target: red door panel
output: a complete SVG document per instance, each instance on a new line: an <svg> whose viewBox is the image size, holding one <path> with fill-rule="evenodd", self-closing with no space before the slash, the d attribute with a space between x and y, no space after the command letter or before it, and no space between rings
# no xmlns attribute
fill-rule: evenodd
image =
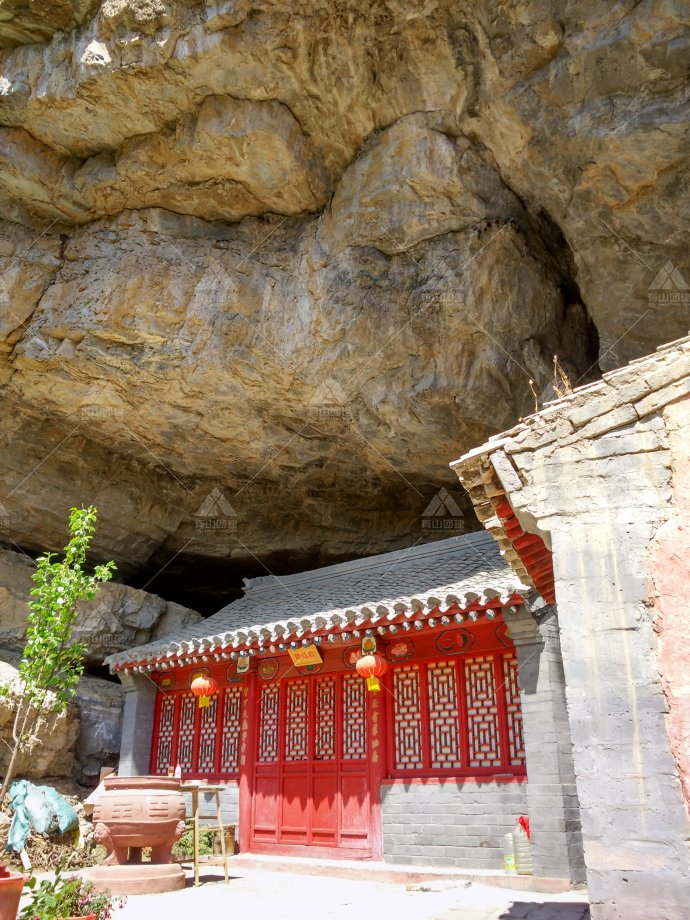
<svg viewBox="0 0 690 920"><path fill-rule="evenodd" d="M347 842L343 839L343 845L352 845L361 846L366 840L369 829L369 790L368 775L344 774L341 781L341 794L342 806L341 825L343 838L347 838Z"/></svg>
<svg viewBox="0 0 690 920"><path fill-rule="evenodd" d="M250 848L258 852L275 852L293 848L296 853L319 849L364 857L371 854L371 812L367 750L367 715L365 682L352 672L287 679L259 685L259 720L256 749L253 819Z"/></svg>
<svg viewBox="0 0 690 920"><path fill-rule="evenodd" d="M312 783L313 810L312 815L312 841L315 845L330 846L337 846L338 815L337 810L338 786L336 773L334 769L329 773L314 773Z"/></svg>
<svg viewBox="0 0 690 920"><path fill-rule="evenodd" d="M294 775L288 774L284 776L282 788L282 809L280 841L286 843L307 844L309 827L309 778L306 773Z"/></svg>
<svg viewBox="0 0 690 920"><path fill-rule="evenodd" d="M265 776L257 775L255 780L253 822L253 830L256 837L260 839L278 841L278 829L279 779L277 775L269 775Z"/></svg>

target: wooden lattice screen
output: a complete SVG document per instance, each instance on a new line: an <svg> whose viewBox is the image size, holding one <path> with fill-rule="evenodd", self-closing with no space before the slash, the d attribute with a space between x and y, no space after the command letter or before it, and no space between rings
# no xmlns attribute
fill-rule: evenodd
<svg viewBox="0 0 690 920"><path fill-rule="evenodd" d="M517 661L513 652L464 657L457 656L425 662L399 664L393 667L391 713L392 723L391 766L393 774L462 775L505 773L520 775L525 773L525 756L522 738L522 719L517 681Z"/></svg>
<svg viewBox="0 0 690 920"><path fill-rule="evenodd" d="M164 693L159 691L156 713L151 769L154 774L165 775L178 764L184 774L204 776L216 775L230 778L238 775L239 761L242 691L240 686L229 686L212 699L207 707L199 708L197 700L191 692Z"/></svg>

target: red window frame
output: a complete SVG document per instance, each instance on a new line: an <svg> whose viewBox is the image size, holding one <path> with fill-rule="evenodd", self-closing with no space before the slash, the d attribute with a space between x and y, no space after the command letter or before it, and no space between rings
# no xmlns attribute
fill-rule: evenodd
<svg viewBox="0 0 690 920"><path fill-rule="evenodd" d="M202 770L198 768L200 753L201 731L204 710L195 702L193 733L192 766L191 771L183 771L183 777L187 779L202 778L217 781L239 779L239 755L243 700L241 684L235 684L222 689L215 698L217 702L217 707L214 726L215 744L213 770ZM190 695L188 688L168 691L157 690L156 698L149 770L152 775L167 775L170 764L158 764L158 750L161 725L161 712L166 698L174 699L173 726L171 749L172 768L177 765L179 753L180 723L182 700ZM236 717L232 722L237 734L237 767L234 771L221 770L225 724L224 720L227 695L236 696Z"/></svg>
<svg viewBox="0 0 690 920"><path fill-rule="evenodd" d="M388 749L389 779L402 779L442 777L446 778L499 777L524 777L527 773L523 746L520 766L512 764L510 751L510 738L511 722L514 737L520 730L522 717L519 698L511 701L517 712L509 714L505 688L504 661L517 659L513 649L504 651L489 651L467 656L449 656L440 654L430 657L413 659L392 665L386 683L388 689L387 698ZM497 713L499 753L500 764L489 766L470 766L469 743L468 701L466 691L466 669L469 662L473 662L480 658L491 660L494 685L494 696ZM433 666L453 664L455 671L458 719L457 725L461 766L435 767L431 766L430 713L428 693L428 669ZM395 673L410 665L419 668L420 731L422 764L404 767L396 765L396 700L394 694Z"/></svg>

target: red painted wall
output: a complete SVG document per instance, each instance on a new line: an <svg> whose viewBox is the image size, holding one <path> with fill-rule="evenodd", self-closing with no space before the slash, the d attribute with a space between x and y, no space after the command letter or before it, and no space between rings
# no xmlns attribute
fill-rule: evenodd
<svg viewBox="0 0 690 920"><path fill-rule="evenodd" d="M678 768L685 804L690 816L690 397L665 407L664 416L671 447L672 467L672 505L670 519L659 529L652 547L651 568L654 592L654 601L657 613L654 626L659 638L659 665L663 687L669 709L667 724L670 746Z"/></svg>

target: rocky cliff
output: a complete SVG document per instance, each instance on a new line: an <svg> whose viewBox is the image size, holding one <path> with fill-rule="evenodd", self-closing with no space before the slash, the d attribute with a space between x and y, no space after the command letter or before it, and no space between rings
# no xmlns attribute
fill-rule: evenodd
<svg viewBox="0 0 690 920"><path fill-rule="evenodd" d="M454 502L443 526L471 526L472 514L447 469L448 462L531 409L550 381L554 353L575 384L687 332L688 224L687 15L674 0L407 0L304 2L277 0L88 0L41 4L4 0L0 4L0 259L0 384L3 388L0 541L28 549L61 545L60 525L70 504L87 500L99 506L98 555L117 559L122 578L184 600L207 592L209 611L246 575L292 570L425 540L435 535L424 513L445 484Z"/></svg>
<svg viewBox="0 0 690 920"><path fill-rule="evenodd" d="M116 764L119 750L124 692L119 684L101 676L103 657L113 649L122 650L163 636L201 620L199 613L141 590L111 582L101 586L95 600L80 604L73 638L86 643L86 673L79 683L74 703L61 715L48 715L41 727L39 741L18 759L18 776L40 779L66 779L88 787L97 784L100 766ZM0 776L9 758L9 749L4 742L10 740L18 689L16 668L20 660L26 632L27 605L34 565L25 555L0 549L0 687L6 688L0 695Z"/></svg>

